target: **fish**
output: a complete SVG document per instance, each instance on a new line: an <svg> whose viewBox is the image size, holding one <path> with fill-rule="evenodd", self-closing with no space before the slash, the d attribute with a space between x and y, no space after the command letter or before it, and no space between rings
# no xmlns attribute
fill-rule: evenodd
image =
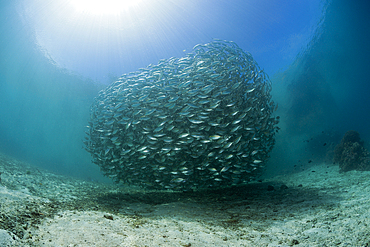
<svg viewBox="0 0 370 247"><path fill-rule="evenodd" d="M181 178L175 178L171 180L171 182L180 183L185 181L185 179Z"/></svg>
<svg viewBox="0 0 370 247"><path fill-rule="evenodd" d="M222 168L220 172L222 172L220 173L224 172L228 171L230 167L228 166L226 166Z"/></svg>
<svg viewBox="0 0 370 247"><path fill-rule="evenodd" d="M200 124L204 122L205 121L194 119L190 119L189 117L189 121L194 124Z"/></svg>
<svg viewBox="0 0 370 247"><path fill-rule="evenodd" d="M184 134L180 134L179 137L180 138L184 138L190 135L188 134L190 133L182 133Z"/></svg>
<svg viewBox="0 0 370 247"><path fill-rule="evenodd" d="M223 137L219 135L212 135L208 138L211 138L209 139L214 141L219 139Z"/></svg>
<svg viewBox="0 0 370 247"><path fill-rule="evenodd" d="M195 45L192 51L180 58L173 57L159 60L157 64L151 64L146 67L123 75L98 93L94 99L90 108L90 117L83 144L86 151L90 153L93 163L99 166L103 174L119 183L136 185L150 189L187 191L188 190L227 187L243 184L258 177L263 171L263 166L275 144L275 137L278 127L279 118L274 116L277 106L271 96L271 82L265 72L259 68L257 63L250 53L243 51L235 42L215 39L209 43Z"/></svg>

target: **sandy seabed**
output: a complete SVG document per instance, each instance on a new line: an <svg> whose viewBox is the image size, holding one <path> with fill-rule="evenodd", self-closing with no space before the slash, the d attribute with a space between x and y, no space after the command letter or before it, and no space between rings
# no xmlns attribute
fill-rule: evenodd
<svg viewBox="0 0 370 247"><path fill-rule="evenodd" d="M362 246L370 246L370 172L353 171L339 174L339 168L331 164L318 164L298 173L275 177L264 181L227 189L191 192L143 191L139 188L129 188L120 186L95 183L58 175L40 169L0 154L0 170L1 174L0 193L0 246L128 246Z"/></svg>

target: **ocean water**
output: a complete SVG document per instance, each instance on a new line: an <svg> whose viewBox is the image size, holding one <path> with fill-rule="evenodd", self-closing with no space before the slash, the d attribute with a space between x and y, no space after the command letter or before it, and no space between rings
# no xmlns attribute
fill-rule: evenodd
<svg viewBox="0 0 370 247"><path fill-rule="evenodd" d="M276 136L277 141L266 168L265 177L305 169L313 163L330 161L330 152L346 131L352 129L359 132L366 145L370 139L370 104L368 74L370 63L368 2L364 1L339 0L335 1L304 0L214 1L141 1L126 8L121 13L105 14L95 13L93 9L74 5L68 1L17 0L0 2L0 152L60 174L96 181L110 181L102 176L97 166L91 162L91 157L82 147L90 112L90 107L98 93L121 75L171 57L182 57L197 44L208 43L214 38L234 41L245 51L249 52L271 78L273 99L279 106L277 112L281 120L279 125L281 129Z"/></svg>

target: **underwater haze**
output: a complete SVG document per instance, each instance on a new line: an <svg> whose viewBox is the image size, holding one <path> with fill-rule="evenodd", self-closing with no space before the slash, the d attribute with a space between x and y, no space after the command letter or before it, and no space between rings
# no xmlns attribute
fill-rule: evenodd
<svg viewBox="0 0 370 247"><path fill-rule="evenodd" d="M264 175L269 176L304 169L312 162L327 161L332 148L339 142L345 132L352 129L358 131L366 144L370 139L370 130L367 123L370 119L370 88L367 75L370 64L370 50L368 43L370 31L369 8L367 1L272 0L198 1L156 1L144 0L121 7L121 12L97 13L86 5L73 5L71 1L16 0L0 2L0 151L4 153L43 168L62 174L97 181L110 181L101 174L98 166L92 163L90 154L83 149L86 127L90 118L90 108L99 92L122 75L172 57L182 58L197 45L211 42L214 38L233 41L243 50L250 53L272 82L272 98L278 105L277 113L280 117L280 131L276 135L276 142Z"/></svg>

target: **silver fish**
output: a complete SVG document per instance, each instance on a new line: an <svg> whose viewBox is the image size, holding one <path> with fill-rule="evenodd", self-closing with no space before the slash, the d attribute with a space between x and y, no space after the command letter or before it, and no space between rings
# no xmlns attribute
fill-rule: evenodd
<svg viewBox="0 0 370 247"><path fill-rule="evenodd" d="M118 182L137 185L153 189L187 190L244 184L260 175L269 153L274 146L278 120L272 115L277 106L271 99L271 83L264 71L260 69L250 54L243 51L234 42L215 39L212 43L196 45L193 51L181 58L162 59L156 64L151 64L144 68L123 75L105 89L99 92L91 107L91 115L86 132L87 136L84 141L85 149L91 154L93 163L97 164L105 175Z"/></svg>

